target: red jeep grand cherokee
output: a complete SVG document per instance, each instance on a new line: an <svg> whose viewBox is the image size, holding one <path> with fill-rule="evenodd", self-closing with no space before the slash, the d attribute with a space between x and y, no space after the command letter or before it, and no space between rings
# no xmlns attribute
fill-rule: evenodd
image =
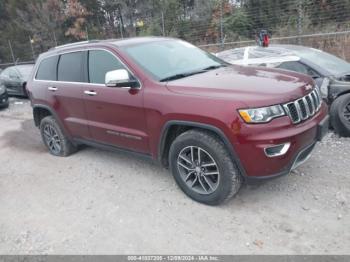
<svg viewBox="0 0 350 262"><path fill-rule="evenodd" d="M273 177L288 173L307 159L316 143L328 130L328 118L326 105L322 102L318 89L309 77L295 73L273 69L232 66L184 41L175 39L150 37L121 40L92 41L61 46L50 50L39 57L32 76L27 85L32 104L35 124L39 127L44 142L51 154L59 156L67 156L76 150L78 145L85 144L135 152L157 160L164 166L170 168L177 183L186 194L197 201L212 205L221 203L237 193L244 179L248 181Z"/></svg>

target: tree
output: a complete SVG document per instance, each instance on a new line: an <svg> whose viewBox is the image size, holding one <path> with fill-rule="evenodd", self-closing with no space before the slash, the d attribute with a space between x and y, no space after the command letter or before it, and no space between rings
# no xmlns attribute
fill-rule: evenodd
<svg viewBox="0 0 350 262"><path fill-rule="evenodd" d="M30 37L34 39L34 42L41 52L51 46L57 45L57 32L59 32L60 26L63 20L62 18L63 12L62 13L63 6L60 0L49 0L45 1L27 2L23 9L16 9L16 13L19 19L16 22L17 25L29 33Z"/></svg>
<svg viewBox="0 0 350 262"><path fill-rule="evenodd" d="M66 36L70 36L74 39L78 40L83 39L87 39L86 22L86 17L90 14L86 9L79 1L80 0L67 0L67 3L65 9L65 15L64 19L68 26L68 28L65 33Z"/></svg>
<svg viewBox="0 0 350 262"><path fill-rule="evenodd" d="M241 36L248 38L252 36L252 32L251 23L249 18L245 11L239 8L235 8L229 16L224 17L224 23L225 33L226 33L228 37L235 38Z"/></svg>

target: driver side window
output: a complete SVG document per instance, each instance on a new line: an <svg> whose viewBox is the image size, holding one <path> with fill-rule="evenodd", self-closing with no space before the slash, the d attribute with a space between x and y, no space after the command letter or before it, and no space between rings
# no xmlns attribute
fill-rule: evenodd
<svg viewBox="0 0 350 262"><path fill-rule="evenodd" d="M89 83L100 84L105 84L105 76L107 72L116 70L121 69L126 69L122 63L115 56L108 52L103 50L90 50L89 53L88 61L88 65Z"/></svg>

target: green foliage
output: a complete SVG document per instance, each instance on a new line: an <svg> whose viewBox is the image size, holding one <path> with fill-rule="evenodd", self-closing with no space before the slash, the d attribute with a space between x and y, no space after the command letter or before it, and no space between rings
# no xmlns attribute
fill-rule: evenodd
<svg viewBox="0 0 350 262"><path fill-rule="evenodd" d="M235 9L233 13L228 16L227 15L224 19L224 24L225 32L229 35L231 35L249 37L251 32L252 26L251 22L244 10L239 9Z"/></svg>
<svg viewBox="0 0 350 262"><path fill-rule="evenodd" d="M161 36L162 34L162 29L160 23L158 23L153 21L139 29L138 37L139 36Z"/></svg>

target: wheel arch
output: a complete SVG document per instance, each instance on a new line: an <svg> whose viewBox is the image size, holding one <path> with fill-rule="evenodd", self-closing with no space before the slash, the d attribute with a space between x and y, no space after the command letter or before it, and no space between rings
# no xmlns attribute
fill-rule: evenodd
<svg viewBox="0 0 350 262"><path fill-rule="evenodd" d="M344 95L349 94L350 94L350 89L346 89L348 90L345 90L337 94L334 100L335 100Z"/></svg>
<svg viewBox="0 0 350 262"><path fill-rule="evenodd" d="M209 131L217 136L221 139L224 144L229 151L231 157L234 159L241 174L245 177L246 173L241 162L239 157L229 140L223 131L216 127L212 125L189 121L185 121L171 120L164 125L162 129L160 141L158 147L158 160L161 164L161 165L166 167L169 165L168 161L168 157L170 146L177 136L191 129L201 129L207 131Z"/></svg>
<svg viewBox="0 0 350 262"><path fill-rule="evenodd" d="M40 123L43 118L47 116L51 116L54 117L60 127L65 135L69 137L69 133L68 133L60 119L52 108L46 105L42 105L40 104L38 105L34 105L33 108L33 115L35 126L38 127L40 126Z"/></svg>

